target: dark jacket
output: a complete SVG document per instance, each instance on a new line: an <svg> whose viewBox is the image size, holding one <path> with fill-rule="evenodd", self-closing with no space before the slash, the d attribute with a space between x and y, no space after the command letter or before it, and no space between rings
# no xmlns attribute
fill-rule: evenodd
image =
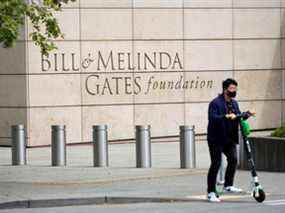
<svg viewBox="0 0 285 213"><path fill-rule="evenodd" d="M224 145L232 142L233 141L229 141L228 134L228 124L229 120L224 117L227 113L226 103L225 99L223 95L219 95L219 96L210 102L208 110L208 128L207 139L209 144ZM234 142L238 144L238 124L236 120L236 125L235 123L232 135L233 133ZM235 114L241 114L238 104L236 100L232 100L232 103Z"/></svg>

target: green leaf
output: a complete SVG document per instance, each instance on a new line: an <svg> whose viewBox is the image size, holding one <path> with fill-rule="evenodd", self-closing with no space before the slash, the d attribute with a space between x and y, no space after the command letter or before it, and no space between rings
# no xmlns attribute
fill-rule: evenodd
<svg viewBox="0 0 285 213"><path fill-rule="evenodd" d="M12 47L19 38L20 32L21 27L25 24L25 16L30 20L32 29L32 33L29 35L35 44L40 47L42 53L46 55L57 48L55 44L50 40L61 38L65 37L64 36L60 29L59 25L56 19L53 15L53 11L59 11L62 4L67 4L70 2L74 2L77 0L43 0L43 3L39 5L33 2L31 3L26 3L29 1L21 0L0 0L0 43L5 47Z"/></svg>

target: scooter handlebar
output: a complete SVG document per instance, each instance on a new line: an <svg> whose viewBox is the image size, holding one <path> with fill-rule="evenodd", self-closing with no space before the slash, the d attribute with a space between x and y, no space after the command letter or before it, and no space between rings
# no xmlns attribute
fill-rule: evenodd
<svg viewBox="0 0 285 213"><path fill-rule="evenodd" d="M256 113L253 113L249 111L245 111L247 112L243 112L241 113L236 115L236 118L239 119L247 120L249 117L254 116L255 116Z"/></svg>

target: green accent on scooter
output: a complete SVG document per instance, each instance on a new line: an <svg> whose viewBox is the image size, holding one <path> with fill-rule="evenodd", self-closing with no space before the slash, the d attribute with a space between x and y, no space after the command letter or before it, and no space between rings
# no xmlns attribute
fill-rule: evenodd
<svg viewBox="0 0 285 213"><path fill-rule="evenodd" d="M240 123L242 128L243 133L246 137L250 135L251 131L251 129L249 123L245 120L241 119Z"/></svg>

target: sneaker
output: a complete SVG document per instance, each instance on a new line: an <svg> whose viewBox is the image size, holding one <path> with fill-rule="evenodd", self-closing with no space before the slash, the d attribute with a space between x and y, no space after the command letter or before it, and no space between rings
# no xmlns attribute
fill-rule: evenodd
<svg viewBox="0 0 285 213"><path fill-rule="evenodd" d="M221 180L218 180L217 183L217 185L224 185L225 181Z"/></svg>
<svg viewBox="0 0 285 213"><path fill-rule="evenodd" d="M226 192L233 193L241 193L244 191L242 189L234 187L235 186L228 186L224 188L225 193Z"/></svg>
<svg viewBox="0 0 285 213"><path fill-rule="evenodd" d="M208 192L207 198L209 202L221 202L221 200L217 197L215 192L210 192L209 194Z"/></svg>

